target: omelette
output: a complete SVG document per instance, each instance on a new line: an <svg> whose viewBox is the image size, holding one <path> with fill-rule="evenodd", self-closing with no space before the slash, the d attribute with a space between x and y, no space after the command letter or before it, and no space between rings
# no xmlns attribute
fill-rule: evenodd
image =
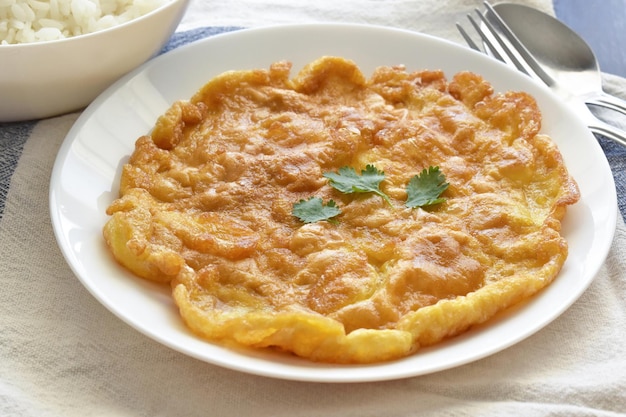
<svg viewBox="0 0 626 417"><path fill-rule="evenodd" d="M580 199L577 184L569 174L556 144L541 131L541 113L534 98L525 92L496 92L488 81L472 72L459 72L448 79L441 70L408 71L403 65L378 67L368 78L350 59L326 56L309 63L293 76L291 62L275 62L267 69L229 71L211 79L189 99L176 101L158 120L150 133L139 138L121 174L119 197L106 209L109 217L102 231L113 258L138 277L171 286L173 300L186 326L199 337L226 346L276 350L318 362L364 364L398 359L460 334L539 292L557 277L569 250L560 229L567 207Z"/></svg>

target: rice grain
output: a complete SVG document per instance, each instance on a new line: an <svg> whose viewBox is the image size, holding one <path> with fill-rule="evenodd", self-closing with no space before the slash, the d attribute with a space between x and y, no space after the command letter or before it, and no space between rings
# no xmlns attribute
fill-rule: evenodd
<svg viewBox="0 0 626 417"><path fill-rule="evenodd" d="M90 33L110 28L146 14L173 0L51 0L47 1L35 0L0 0L0 45L52 41Z"/></svg>

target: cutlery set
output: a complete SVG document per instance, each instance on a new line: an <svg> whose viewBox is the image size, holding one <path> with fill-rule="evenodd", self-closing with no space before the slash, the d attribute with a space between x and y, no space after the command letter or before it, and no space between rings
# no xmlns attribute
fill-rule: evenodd
<svg viewBox="0 0 626 417"><path fill-rule="evenodd" d="M483 47L477 44L459 22L456 26L470 48L486 54L528 75L536 81L547 86L570 106L586 124L592 133L606 137L626 146L626 131L618 128L601 120L591 112L590 106L595 106L626 114L626 101L608 94L602 90L601 72L595 56L589 46L575 32L555 18L530 7L516 4L503 3L492 6L489 2L484 2L485 11L475 10L477 18L467 15L469 21L479 36Z"/></svg>

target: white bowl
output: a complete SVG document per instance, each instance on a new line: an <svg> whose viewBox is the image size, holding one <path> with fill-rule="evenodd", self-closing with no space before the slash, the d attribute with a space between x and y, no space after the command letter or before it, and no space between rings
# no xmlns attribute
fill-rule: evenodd
<svg viewBox="0 0 626 417"><path fill-rule="evenodd" d="M167 42L181 20L190 0L174 0L145 15L114 27L96 32L60 40L35 43L0 45L0 122L20 121L55 116L83 108L121 76L140 65L158 53Z"/></svg>

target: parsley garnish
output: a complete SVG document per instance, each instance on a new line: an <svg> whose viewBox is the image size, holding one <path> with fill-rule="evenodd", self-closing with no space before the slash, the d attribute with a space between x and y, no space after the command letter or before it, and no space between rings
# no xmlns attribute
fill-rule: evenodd
<svg viewBox="0 0 626 417"><path fill-rule="evenodd" d="M329 172L322 174L329 180L329 184L334 188L346 194L355 193L366 193L370 192L380 196L391 206L391 200L379 187L385 176L384 172L379 170L372 165L367 165L365 169L361 171L361 175L357 174L354 168L347 166L340 168L337 173ZM439 197L450 186L445 181L445 177L440 171L438 166L431 167L412 177L406 188L407 196L406 206L410 208L430 206L442 203L447 199ZM293 205L293 215L306 224L325 220L335 224L339 222L333 218L342 212L333 200L329 200L326 205L320 197L311 197L307 200L301 200Z"/></svg>
<svg viewBox="0 0 626 417"><path fill-rule="evenodd" d="M325 220L333 223L337 223L337 220L332 218L341 213L341 210L336 206L335 202L331 199L325 206L322 199L318 197L311 197L307 200L301 200L293 205L293 215L305 223L313 223L319 221Z"/></svg>
<svg viewBox="0 0 626 417"><path fill-rule="evenodd" d="M410 208L429 206L444 202L446 198L440 198L441 193L447 189L449 184L445 182L445 176L439 170L439 166L426 168L418 175L413 176L406 188L407 196L406 206Z"/></svg>
<svg viewBox="0 0 626 417"><path fill-rule="evenodd" d="M329 179L329 182L332 187L346 194L353 193L366 193L371 192L380 196L390 205L392 205L391 201L387 195L380 190L379 185L384 180L385 176L384 172L379 170L372 165L367 165L365 170L362 169L360 177L352 167L346 166L339 169L338 173L330 172L324 173L323 176Z"/></svg>

